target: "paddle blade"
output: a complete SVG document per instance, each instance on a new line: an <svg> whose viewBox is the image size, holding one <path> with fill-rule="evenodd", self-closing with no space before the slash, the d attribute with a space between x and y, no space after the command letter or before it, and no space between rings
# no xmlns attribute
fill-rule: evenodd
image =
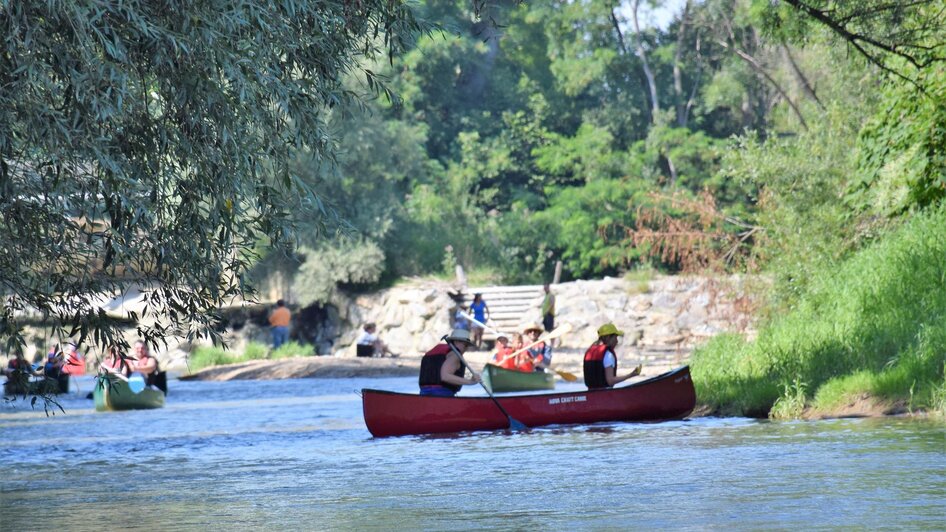
<svg viewBox="0 0 946 532"><path fill-rule="evenodd" d="M542 339L548 340L558 338L572 331L572 327L570 323L565 323L539 337Z"/></svg>
<svg viewBox="0 0 946 532"><path fill-rule="evenodd" d="M145 386L146 386L144 377L139 373L133 373L128 379L128 384L131 391L135 394L137 394L144 390Z"/></svg>
<svg viewBox="0 0 946 532"><path fill-rule="evenodd" d="M519 431L528 429L527 426L511 417L509 417L510 429L515 431Z"/></svg>
<svg viewBox="0 0 946 532"><path fill-rule="evenodd" d="M577 376L569 372L558 370L552 370L556 373L563 379L569 382L574 382L578 380Z"/></svg>

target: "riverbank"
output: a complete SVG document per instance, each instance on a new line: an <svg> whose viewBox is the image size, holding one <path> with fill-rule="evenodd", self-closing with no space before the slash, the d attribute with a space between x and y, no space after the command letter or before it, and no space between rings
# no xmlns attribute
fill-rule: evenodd
<svg viewBox="0 0 946 532"><path fill-rule="evenodd" d="M179 376L181 380L213 381L294 379L305 378L372 378L418 376L421 356L403 356L395 358L359 358L314 356L272 360L256 360L242 363L210 367L192 374ZM808 408L798 417L809 420L864 417L914 416L925 417L925 412L912 410L905 401L893 402L863 394L853 401L833 409L822 409ZM656 376L687 363L689 352L660 357L652 353L639 352L636 356L622 357L619 375L642 363L641 376L630 381L638 381ZM561 349L554 354L554 369L574 374L581 383L583 350ZM479 371L491 354L485 351L473 351L464 355L468 362ZM707 404L699 403L690 417L718 416L720 412Z"/></svg>
<svg viewBox="0 0 946 532"><path fill-rule="evenodd" d="M321 356L302 357L274 360L256 360L235 364L210 367L179 378L186 380L209 380L216 381L239 380L267 380L297 378L342 378L365 377L391 377L417 375L419 371L421 356L403 355L395 358L360 358ZM659 351L638 351L635 356L622 357L619 372L629 371L638 364L642 365L641 378L653 377L686 363L689 352ZM576 349L558 349L553 356L553 368L571 373L581 379L584 350ZM478 371L485 365L492 353L485 351L472 351L465 355L466 361Z"/></svg>

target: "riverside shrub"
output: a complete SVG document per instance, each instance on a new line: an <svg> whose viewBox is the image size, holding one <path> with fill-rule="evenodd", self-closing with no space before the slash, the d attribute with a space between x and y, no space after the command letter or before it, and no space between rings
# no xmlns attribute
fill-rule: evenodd
<svg viewBox="0 0 946 532"><path fill-rule="evenodd" d="M789 312L773 318L752 343L731 335L717 337L694 353L692 367L699 400L724 413L742 415L767 415L779 398L797 382L806 382L806 396L813 399L809 406L830 409L855 396L865 393L885 401L906 401L914 408L941 410L946 354L942 350L946 327L946 238L946 207L939 206L916 215L900 227L836 266L814 271L807 290Z"/></svg>

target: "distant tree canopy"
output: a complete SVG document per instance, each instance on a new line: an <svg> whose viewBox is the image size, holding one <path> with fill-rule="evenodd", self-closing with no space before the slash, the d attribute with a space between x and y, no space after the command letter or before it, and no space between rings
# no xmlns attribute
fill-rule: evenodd
<svg viewBox="0 0 946 532"><path fill-rule="evenodd" d="M267 2L256 0L109 2L79 0L70 2L4 2L0 7L0 125L0 291L0 331L9 352L18 352L23 343L19 319L25 309L39 313L62 332L102 346L120 340L115 321L100 310L104 297L118 296L133 283L143 290L148 316L126 316L148 340L174 335L212 334L216 309L248 288L242 280L260 240L277 249L293 242L293 216L302 208L318 226L327 216L315 191L289 170L297 149L306 149L315 160L330 161L338 151L337 138L328 126L334 113L350 108L359 95L342 81L359 73L363 88L384 90L366 62L400 53L421 27L406 4L384 1Z"/></svg>
<svg viewBox="0 0 946 532"><path fill-rule="evenodd" d="M380 278L443 272L442 258L454 258L470 270L481 270L493 281L535 283L550 279L557 260L563 261L565 279L616 273L644 264L676 272L693 266L728 268L777 262L776 257L828 257L851 250L844 238L871 235L878 219L899 216L940 201L944 193L943 150L943 3L934 1L720 0L581 2L553 0L501 3L422 2L418 15L442 23L444 31L422 37L392 64L376 65L402 100L398 106L382 100L369 105L370 117L339 121L348 155L331 173L318 164L300 164L299 175L321 190L338 190L330 199L362 238L349 240L353 253L365 239L377 242L387 264ZM677 9L665 27L644 26L646 9ZM694 234L707 229L729 244L714 244ZM346 278L342 270L326 277Z"/></svg>

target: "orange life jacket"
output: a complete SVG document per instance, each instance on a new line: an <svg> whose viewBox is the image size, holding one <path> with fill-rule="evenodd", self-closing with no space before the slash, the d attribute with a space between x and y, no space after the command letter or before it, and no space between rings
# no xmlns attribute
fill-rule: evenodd
<svg viewBox="0 0 946 532"><path fill-rule="evenodd" d="M510 347L500 347L494 355L493 357L493 361L496 365L505 369L516 370L516 357L507 357L515 351Z"/></svg>

